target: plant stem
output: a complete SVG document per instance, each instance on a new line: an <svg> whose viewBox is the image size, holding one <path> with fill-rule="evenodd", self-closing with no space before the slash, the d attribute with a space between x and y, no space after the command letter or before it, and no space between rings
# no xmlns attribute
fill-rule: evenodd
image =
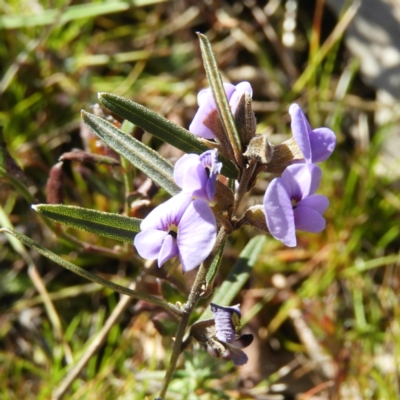
<svg viewBox="0 0 400 400"><path fill-rule="evenodd" d="M195 281L193 285L187 301L182 308L183 313L177 331L169 365L165 376L163 386L159 396L156 400L162 400L166 394L177 364L178 358L182 350L182 342L189 322L190 316L200 298L206 283L207 273L215 256L218 252L220 246L224 245L227 234L224 228L221 228L218 235L215 245L211 253L199 268Z"/></svg>
<svg viewBox="0 0 400 400"><path fill-rule="evenodd" d="M254 162L250 164L248 164L247 168L242 169L242 174L239 185L238 189L235 195L235 199L232 212L232 215L234 215L243 197L247 192L248 190L248 186L251 179L258 163Z"/></svg>

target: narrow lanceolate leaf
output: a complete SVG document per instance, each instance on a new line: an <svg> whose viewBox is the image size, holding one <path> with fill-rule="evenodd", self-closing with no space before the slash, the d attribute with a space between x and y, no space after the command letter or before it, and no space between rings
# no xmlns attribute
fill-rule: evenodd
<svg viewBox="0 0 400 400"><path fill-rule="evenodd" d="M215 57L210 43L208 39L205 35L198 33L203 61L206 73L213 95L217 108L220 117L225 130L233 149L237 163L240 165L242 164L242 155L241 142L229 104L224 88Z"/></svg>
<svg viewBox="0 0 400 400"><path fill-rule="evenodd" d="M155 182L172 195L179 193L180 189L175 183L173 179L173 166L156 152L139 141L120 130L107 121L86 112L82 110L82 116L83 120L95 134L105 142L109 146L118 153L124 157L136 167L145 173Z"/></svg>
<svg viewBox="0 0 400 400"><path fill-rule="evenodd" d="M43 216L65 225L101 236L126 242L132 242L135 234L140 231L140 227L141 219L133 218L117 214L104 212L73 206L54 204L38 204L31 206L34 210Z"/></svg>
<svg viewBox="0 0 400 400"><path fill-rule="evenodd" d="M19 232L10 228L1 228L0 232L10 234L27 246L35 250L47 258L61 266L89 280L115 291L137 299L146 301L165 308L178 315L183 314L177 307L155 296L144 293L138 292L109 281L89 272L84 269L79 267L60 257L33 240Z"/></svg>
<svg viewBox="0 0 400 400"><path fill-rule="evenodd" d="M229 306L245 284L256 261L266 240L265 235L258 235L250 240L250 241L243 250L240 255L238 260L233 267L221 286L215 291L211 301L212 303L224 306ZM207 309L200 318L201 321L212 317L211 310Z"/></svg>
<svg viewBox="0 0 400 400"><path fill-rule="evenodd" d="M182 127L172 122L160 115L139 104L132 101L116 95L108 93L99 93L98 97L101 104L113 112L143 129L158 138L187 153L191 153L200 154L210 149L199 141L197 137ZM220 157L220 160L223 164L222 174L233 179L237 177L237 170L231 161Z"/></svg>

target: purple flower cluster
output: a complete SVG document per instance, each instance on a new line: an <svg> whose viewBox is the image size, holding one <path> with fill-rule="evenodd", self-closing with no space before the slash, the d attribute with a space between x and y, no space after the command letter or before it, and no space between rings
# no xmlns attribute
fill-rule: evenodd
<svg viewBox="0 0 400 400"><path fill-rule="evenodd" d="M216 181L222 165L218 160L217 150L213 149L200 155L192 154L185 155L176 163L173 176L178 186L182 188L182 192L152 211L141 223L141 231L134 240L138 253L143 257L149 259L157 259L160 268L167 260L176 257L180 259L184 271L192 270L204 261L211 251L216 237L216 222L215 217L209 205L213 201L216 191ZM295 230L319 232L325 228L325 221L322 216L330 203L325 196L315 194L321 179L321 169L313 163L326 160L333 152L336 142L335 134L329 128L318 128L313 130L300 107L296 104L292 104L289 109L292 120L291 125L293 136L304 157L304 162L289 165L284 171L281 177L274 179L267 188L263 203L267 227L272 236L289 246L297 246ZM210 114L215 111L216 105L209 87L199 92L198 98L199 108L189 129L194 134L201 137L214 140L216 135L204 124ZM246 92L252 96L252 88L248 82L242 82L237 85L224 84L232 113L236 111L241 96Z"/></svg>
<svg viewBox="0 0 400 400"><path fill-rule="evenodd" d="M182 265L183 271L190 271L202 263L211 252L216 238L216 222L215 217L208 203L212 201L215 194L216 178L223 164L217 161L217 150L211 150L199 155L190 154L182 157L176 164L174 170L174 177L176 184L182 188L182 192L155 208L140 224L141 232L137 234L134 240L134 244L140 256L147 259L153 260L157 259L159 268L170 258L178 257Z"/></svg>
<svg viewBox="0 0 400 400"><path fill-rule="evenodd" d="M312 129L301 108L296 104L292 104L289 109L292 133L297 145L294 153L302 152L303 160L294 160L291 152L276 157L277 165L273 165L274 148L270 143L265 144L265 136L255 136L255 117L251 110L252 88L248 82L242 82L237 85L224 84L230 107L239 131L247 135L242 144L252 150L243 153L244 161L237 162L239 176L235 193L221 184L216 197L217 179L223 165L218 160L217 149L207 151L200 155L186 153L175 165L173 177L182 192L155 208L141 223L141 231L135 238L134 243L139 254L146 259L157 260L159 268L169 259L178 257L184 271L189 271L200 265L212 251L216 238L217 227L215 215L209 204L219 203L223 208L214 208L225 228L234 229L241 226L241 221L268 231L275 238L292 247L297 245L296 230L319 232L325 228L324 213L330 203L325 196L316 194L322 175L321 169L314 163L325 161L332 153L336 144L335 134L326 127ZM247 356L241 349L249 345L253 339L252 335L238 335L241 314L239 306L225 307L210 303L214 319L196 322L191 328L189 338L198 340L213 356L232 359L236 366L247 363ZM216 114L216 106L210 88L198 92L199 108L189 128L194 135L210 140L210 147L217 147L225 157L224 146L230 145L219 126L211 123ZM280 176L271 181L264 195L263 206L251 207L240 221L235 212L244 193L250 190L256 179L258 171L267 170L270 165L270 172L283 171ZM235 200L225 202L224 197ZM246 173L250 173L246 179L242 179ZM264 155L269 150L269 158Z"/></svg>
<svg viewBox="0 0 400 400"><path fill-rule="evenodd" d="M288 166L280 178L274 179L268 187L263 202L267 226L271 235L288 246L296 246L297 242L295 233L296 229L312 232L321 232L325 227L325 221L322 215L330 203L325 196L315 194L321 180L321 169L313 163L325 161L332 153L336 144L335 134L329 128L323 127L313 130L300 107L296 104L292 104L288 110L292 120L291 125L293 136L304 157L304 162ZM205 139L216 139L211 129L204 124L210 114L217 108L210 88L199 91L198 98L199 108L189 129L192 133ZM247 91L252 96L252 88L248 82L242 82L235 86L224 82L225 89L233 115L234 114L241 96Z"/></svg>

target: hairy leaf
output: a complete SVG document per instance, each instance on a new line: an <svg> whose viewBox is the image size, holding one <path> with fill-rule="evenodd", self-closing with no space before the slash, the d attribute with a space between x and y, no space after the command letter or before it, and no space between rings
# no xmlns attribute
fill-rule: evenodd
<svg viewBox="0 0 400 400"><path fill-rule="evenodd" d="M93 132L115 151L124 157L136 167L145 173L155 182L172 195L179 193L180 189L175 183L173 179L173 166L155 151L129 135L118 129L106 120L83 111L82 116L83 120Z"/></svg>
<svg viewBox="0 0 400 400"><path fill-rule="evenodd" d="M47 258L61 266L89 280L115 291L137 299L149 302L165 308L174 313L180 315L181 311L176 307L170 303L168 303L158 297L132 290L102 278L84 269L79 267L60 257L33 240L19 232L13 229L7 228L1 228L0 232L6 233L10 234L27 246L35 250Z"/></svg>
<svg viewBox="0 0 400 400"><path fill-rule="evenodd" d="M118 115L138 126L158 138L187 153L191 153L200 154L210 149L198 140L198 138L187 130L143 106L128 99L109 93L99 93L98 97L101 104ZM233 163L225 158L220 156L220 161L223 163L222 174L233 179L237 177L237 171Z"/></svg>
<svg viewBox="0 0 400 400"><path fill-rule="evenodd" d="M38 204L31 207L40 214L55 221L65 225L101 236L113 239L132 243L135 234L140 231L140 226L141 220L136 218L127 217L122 215L112 213L102 212L95 210L73 206L54 204Z"/></svg>

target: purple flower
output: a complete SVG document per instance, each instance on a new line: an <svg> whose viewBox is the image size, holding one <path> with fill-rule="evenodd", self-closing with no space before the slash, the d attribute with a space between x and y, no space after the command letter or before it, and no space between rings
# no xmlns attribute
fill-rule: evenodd
<svg viewBox="0 0 400 400"><path fill-rule="evenodd" d="M276 178L269 184L264 197L264 208L266 215L266 223L271 234L277 239L281 241L288 246L292 247L296 246L296 239L295 230L302 230L316 233L322 231L325 227L325 220L322 216L329 204L328 200L325 196L314 194L318 188L322 174L320 168L314 164L295 164L286 168L281 178Z"/></svg>
<svg viewBox="0 0 400 400"><path fill-rule="evenodd" d="M216 137L210 128L204 125L204 121L211 112L217 108L210 88L207 88L200 91L197 96L199 108L192 122L189 127L189 131L195 135L207 139L215 139ZM235 112L239 101L243 93L248 92L252 97L252 89L249 82L244 81L235 86L228 83L224 83L225 90L233 115Z"/></svg>
<svg viewBox="0 0 400 400"><path fill-rule="evenodd" d="M147 259L158 259L158 266L160 267L168 260L174 257L179 257L184 271L189 271L201 264L210 253L214 245L216 237L216 223L215 218L207 202L201 199L193 200L191 196L183 193L180 193L154 209L142 222L140 226L141 232L137 234L134 240L134 244L140 256Z"/></svg>
<svg viewBox="0 0 400 400"><path fill-rule="evenodd" d="M182 188L183 192L210 202L212 201L216 191L216 183L217 177L222 167L222 163L218 162L218 153L216 149L204 152L200 155L192 154L187 154L178 160L174 168L174 179L178 186Z"/></svg>
<svg viewBox="0 0 400 400"><path fill-rule="evenodd" d="M336 137L333 131L328 128L323 127L312 130L306 117L301 108L295 103L290 106L289 111L292 120L291 127L294 138L304 156L306 163L313 163L325 161L332 153L336 144Z"/></svg>
<svg viewBox="0 0 400 400"><path fill-rule="evenodd" d="M211 303L210 305L214 318L216 330L215 335L216 339L225 347L225 351L222 353L222 357L231 359L237 365L242 365L248 362L248 357L241 349L250 345L253 339L253 335L249 334L240 336L236 334L236 330L240 328L240 323L241 313L238 305L231 307L224 307ZM209 350L215 350L214 348L208 349Z"/></svg>

